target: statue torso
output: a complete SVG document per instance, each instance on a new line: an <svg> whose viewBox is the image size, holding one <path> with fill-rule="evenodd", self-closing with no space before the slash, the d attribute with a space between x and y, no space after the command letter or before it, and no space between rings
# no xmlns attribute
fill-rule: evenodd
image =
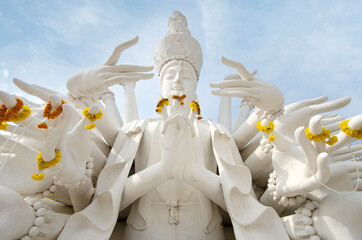
<svg viewBox="0 0 362 240"><path fill-rule="evenodd" d="M126 239L198 239L224 239L221 224L221 218L216 205L205 197L201 192L189 185L177 179L171 179L152 190L133 203L131 212L127 222L129 225L126 230ZM162 156L163 138L159 121L151 121L146 128L136 156L135 165L135 173L159 161ZM192 148L184 151L183 158L187 161L193 161L203 166L212 172L216 172L217 167L212 148L210 133L207 121L199 121L196 128L196 136L190 139Z"/></svg>

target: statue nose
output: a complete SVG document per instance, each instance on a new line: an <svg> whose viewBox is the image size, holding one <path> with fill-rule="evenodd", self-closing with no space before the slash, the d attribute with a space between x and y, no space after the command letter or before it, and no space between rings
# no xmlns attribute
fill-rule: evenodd
<svg viewBox="0 0 362 240"><path fill-rule="evenodd" d="M178 72L175 77L175 83L178 84L182 84L182 74L181 76L180 72Z"/></svg>

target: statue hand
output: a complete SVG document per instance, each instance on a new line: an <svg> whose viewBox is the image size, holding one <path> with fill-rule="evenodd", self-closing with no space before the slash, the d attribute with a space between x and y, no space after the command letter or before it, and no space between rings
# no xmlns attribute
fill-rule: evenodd
<svg viewBox="0 0 362 240"><path fill-rule="evenodd" d="M215 88L220 88L222 89L212 91L212 94L220 96L241 97L253 103L257 107L262 110L275 112L282 108L284 103L284 98L282 94L278 88L272 84L264 81L260 79L255 78L256 71L249 73L243 64L228 59L222 56L222 62L226 65L232 67L238 71L238 75L228 75L224 81L215 83L210 83L210 87Z"/></svg>
<svg viewBox="0 0 362 240"><path fill-rule="evenodd" d="M173 177L183 180L189 168L188 163L189 162L190 144L192 145L191 139L194 133L194 129L192 125L186 117L182 114L178 113L173 115L164 121L162 132L164 134L163 143L163 150L162 161L164 161L166 167L166 171L169 171L169 174Z"/></svg>
<svg viewBox="0 0 362 240"><path fill-rule="evenodd" d="M353 191L356 187L358 183L357 191L361 191L362 187L362 182L361 178L358 182L358 177L362 177L362 164L361 162L357 162L355 163L351 161L339 161L341 162L336 162L329 164L330 170L331 171L330 175L331 175L326 185L337 191Z"/></svg>
<svg viewBox="0 0 362 240"><path fill-rule="evenodd" d="M129 81L134 82L143 79L149 79L153 77L153 74L146 74L141 72L149 72L154 68L151 66L147 67L143 66L129 65L116 65L122 52L128 48L134 45L138 42L138 37L118 45L114 50L112 54L107 61L103 64L77 73L73 75L68 79L67 83L67 87L70 93L76 98L83 97L87 97L91 96L98 100L98 95L103 92L107 90L107 88L116 84L121 84Z"/></svg>
<svg viewBox="0 0 362 240"><path fill-rule="evenodd" d="M275 120L274 125L275 125L274 132L288 140L288 142L295 144L296 140L294 134L295 130L300 126L307 126L308 123L311 117L315 116L314 115L335 110L342 108L348 104L352 100L348 97L341 98L336 100L324 103L327 99L327 97L318 97L320 98L311 99L291 104L285 107L285 113L281 116Z"/></svg>
<svg viewBox="0 0 362 240"><path fill-rule="evenodd" d="M304 127L300 127L295 132L295 137L300 148L291 144L287 147L280 148L276 144L273 153L273 166L277 176L276 190L279 195L289 197L310 192L318 188L323 184L326 183L329 178L328 155L326 152L320 152L317 150L321 147L313 145L306 136L304 131ZM320 122L316 121L311 121L309 127L315 129ZM280 135L275 138L281 137ZM325 144L324 142L320 144Z"/></svg>

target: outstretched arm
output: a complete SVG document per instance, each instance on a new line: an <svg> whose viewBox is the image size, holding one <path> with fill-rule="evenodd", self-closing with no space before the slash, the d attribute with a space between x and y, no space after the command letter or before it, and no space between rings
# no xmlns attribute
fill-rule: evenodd
<svg viewBox="0 0 362 240"><path fill-rule="evenodd" d="M251 73L247 71L244 65L235 61L222 57L222 62L226 65L231 67L238 71L238 75L232 75L235 79L228 79L221 82L214 83L210 83L210 87L215 88L221 88L213 91L211 93L220 96L241 97L251 102L257 108L243 124L238 129L234 131L233 136L240 151L256 134L257 132L255 125L263 118L277 113L283 106L284 102L284 98L281 92L273 85L255 77L256 72Z"/></svg>

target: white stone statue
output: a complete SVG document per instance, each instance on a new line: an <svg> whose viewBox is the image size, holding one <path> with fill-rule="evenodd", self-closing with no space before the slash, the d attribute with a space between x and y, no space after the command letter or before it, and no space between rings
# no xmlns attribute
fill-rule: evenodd
<svg viewBox="0 0 362 240"><path fill-rule="evenodd" d="M221 96L219 123L202 119L196 93L196 89L202 64L201 47L188 30L186 18L176 10L169 19L169 30L154 51L154 67L159 76L160 90L156 111L161 115L156 119L139 119L134 92L137 81L152 78L152 66L116 65L123 51L137 43L138 37L119 45L104 64L74 74L67 82L68 96L14 78L14 83L25 92L41 99L46 104L36 104L24 98L1 92L0 131L0 239L193 239L197 240L250 239L358 239L362 233L358 218L362 208L360 176L362 150L358 144L351 146L352 142L362 138L362 114L347 120L330 112L348 105L350 98L344 98L325 103L326 97L301 101L284 107L284 96L275 86L255 77L256 71L250 74L242 64L223 57L221 62L237 71L220 82L210 84L213 94ZM115 95L107 88L116 84L123 85L125 106L123 121L115 103ZM231 131L230 97L243 98L238 116Z"/></svg>

